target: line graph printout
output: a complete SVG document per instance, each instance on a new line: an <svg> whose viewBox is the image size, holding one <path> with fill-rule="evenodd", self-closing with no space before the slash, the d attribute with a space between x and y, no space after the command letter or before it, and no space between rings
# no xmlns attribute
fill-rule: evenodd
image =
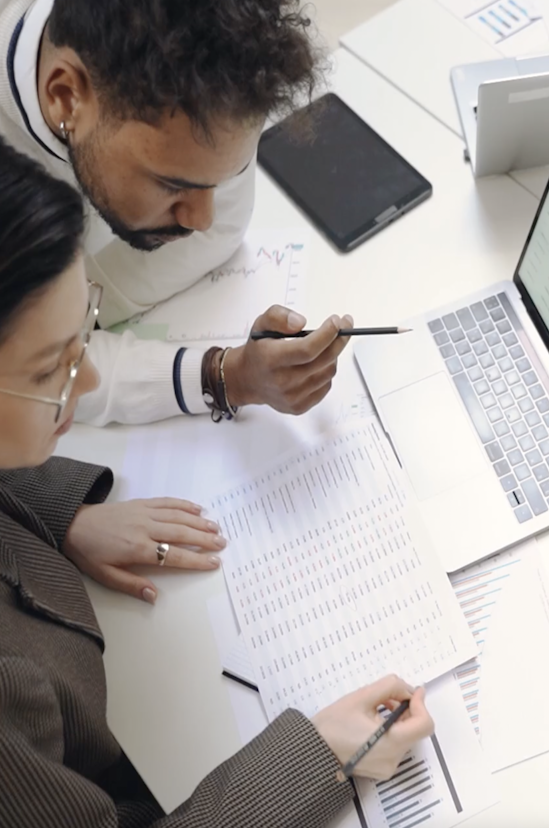
<svg viewBox="0 0 549 828"><path fill-rule="evenodd" d="M433 554L417 516L407 498L402 473L389 444L374 416L314 443L288 456L268 471L214 499L210 505L229 543L223 570L269 720L291 705L309 715L344 694L389 672L397 672L412 684L423 683L453 669L475 655L475 646L444 571Z"/></svg>
<svg viewBox="0 0 549 828"><path fill-rule="evenodd" d="M303 230L285 231L254 231L248 233L241 247L225 265L214 270L179 296L170 300L170 318L174 320L170 325L167 339L178 341L207 342L240 341L246 339L256 318L273 304L280 304L301 312L304 306L307 257L306 235Z"/></svg>
<svg viewBox="0 0 549 828"><path fill-rule="evenodd" d="M483 0L438 0L444 6L484 40L496 47L506 56L516 56L546 49L549 35L540 6L535 0L497 0L490 2Z"/></svg>

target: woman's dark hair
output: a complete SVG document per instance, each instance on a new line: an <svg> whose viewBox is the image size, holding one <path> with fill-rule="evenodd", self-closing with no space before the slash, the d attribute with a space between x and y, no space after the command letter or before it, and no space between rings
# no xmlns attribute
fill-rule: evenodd
<svg viewBox="0 0 549 828"><path fill-rule="evenodd" d="M0 137L0 341L5 337L17 312L60 275L75 259L80 248L84 225L83 203L80 195L68 184L49 175L43 167L28 157L17 152Z"/></svg>
<svg viewBox="0 0 549 828"><path fill-rule="evenodd" d="M79 55L89 72L96 92L109 114L123 120L129 118L154 123L166 112L182 111L207 135L218 117L228 117L236 122L263 118L275 112L292 111L295 101L310 98L316 80L317 54L307 30L311 21L300 9L298 0L55 0L48 25L48 36L55 47L70 47Z"/></svg>

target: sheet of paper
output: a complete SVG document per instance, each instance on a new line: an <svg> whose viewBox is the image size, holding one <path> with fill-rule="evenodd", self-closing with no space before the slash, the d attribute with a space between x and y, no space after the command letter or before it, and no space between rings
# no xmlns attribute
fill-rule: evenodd
<svg viewBox="0 0 549 828"><path fill-rule="evenodd" d="M433 553L405 490L404 478L385 436L373 416L322 439L283 459L273 467L211 501L210 510L220 523L230 545L224 558L224 572L269 719L291 705L310 715L338 696L389 672L397 672L414 685L444 674L475 654L475 647L445 573Z"/></svg>
<svg viewBox="0 0 549 828"><path fill-rule="evenodd" d="M483 0L440 0L438 1L483 39L500 50L505 55L510 57L543 52L548 47L549 34L543 13L543 4L534 0L496 0L490 3Z"/></svg>
<svg viewBox="0 0 549 828"><path fill-rule="evenodd" d="M427 688L427 704L435 721L437 741L426 740L404 759L393 780L378 785L364 781L358 784L359 798L333 824L330 828L412 828L425 822L440 828L448 828L493 805L497 800L497 793L464 708L457 682L452 677L434 682ZM226 684L239 732L244 744L256 736L267 724L267 718L258 693L227 679ZM208 604L209 615L219 651L220 667L229 664L228 652L239 649L240 657L247 658L242 643L238 644L238 629L228 596L224 595L211 600Z"/></svg>
<svg viewBox="0 0 549 828"><path fill-rule="evenodd" d="M285 231L249 231L239 249L227 263L211 272L193 286L142 316L144 322L169 322L168 340L207 344L212 342L229 344L245 340L255 319L273 304L279 304L303 312L306 297L307 251L307 232L302 229L290 229Z"/></svg>

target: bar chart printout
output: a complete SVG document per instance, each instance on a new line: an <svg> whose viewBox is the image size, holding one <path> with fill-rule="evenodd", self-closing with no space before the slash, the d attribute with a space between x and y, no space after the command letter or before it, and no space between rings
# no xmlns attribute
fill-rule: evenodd
<svg viewBox="0 0 549 828"><path fill-rule="evenodd" d="M406 496L403 477L390 446L374 416L296 451L270 470L216 498L210 505L230 545L223 566L231 597L269 720L291 705L310 715L345 693L390 672L397 672L414 685L440 676L474 656L476 648L443 569L432 552L417 517Z"/></svg>

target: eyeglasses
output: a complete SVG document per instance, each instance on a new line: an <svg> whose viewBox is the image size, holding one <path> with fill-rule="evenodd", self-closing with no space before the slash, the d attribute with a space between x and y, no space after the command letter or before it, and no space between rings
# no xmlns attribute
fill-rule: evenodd
<svg viewBox="0 0 549 828"><path fill-rule="evenodd" d="M89 342L97 321L103 288L99 283L89 282L89 299L88 312L81 332L82 350L78 358L70 363L67 367L69 374L66 382L62 389L59 397L55 398L24 393L0 388L0 393L57 406L57 410L55 418L55 424L59 421L69 400L79 370L84 359Z"/></svg>

